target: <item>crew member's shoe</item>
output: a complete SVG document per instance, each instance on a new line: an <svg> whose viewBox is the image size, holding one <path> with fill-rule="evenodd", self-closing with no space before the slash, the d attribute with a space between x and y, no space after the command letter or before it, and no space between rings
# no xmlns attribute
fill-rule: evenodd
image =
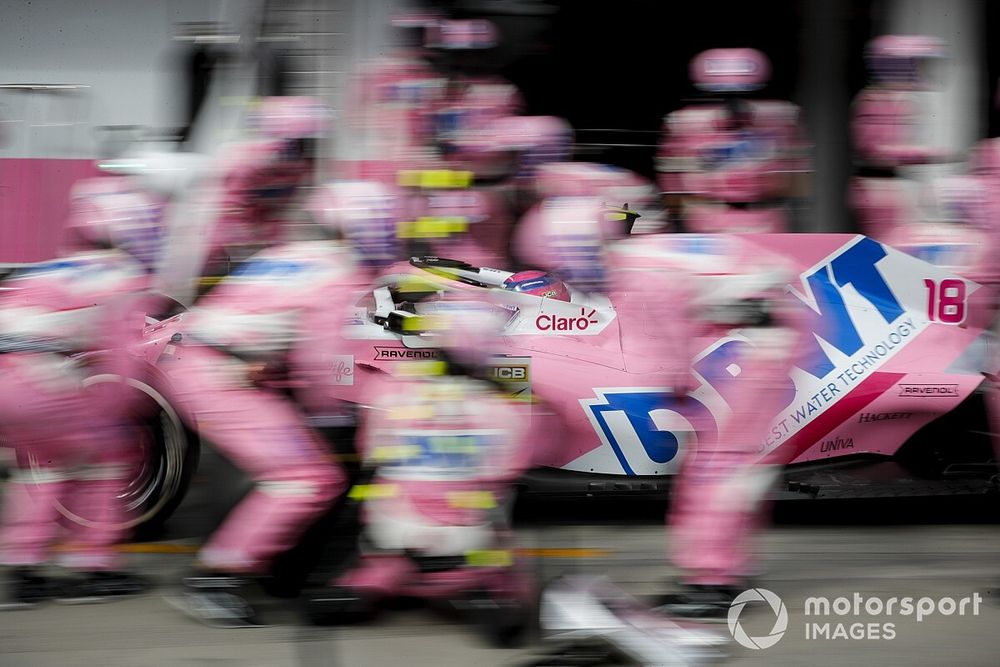
<svg viewBox="0 0 1000 667"><path fill-rule="evenodd" d="M725 620L732 602L742 589L730 586L700 585L684 585L680 591L662 596L654 602L658 611L670 617L711 621L720 621Z"/></svg>
<svg viewBox="0 0 1000 667"><path fill-rule="evenodd" d="M63 585L59 582L41 575L34 569L28 567L17 567L11 569L8 574L8 592L5 600L0 603L0 610L7 610L31 608L46 601L60 597L64 591Z"/></svg>
<svg viewBox="0 0 1000 667"><path fill-rule="evenodd" d="M87 604L104 602L142 594L152 588L151 583L146 579L130 573L118 571L95 571L84 573L82 578L70 582L58 596L57 601L63 604Z"/></svg>
<svg viewBox="0 0 1000 667"><path fill-rule="evenodd" d="M246 583L243 579L226 575L198 575L184 578L182 592L165 598L168 603L190 617L212 627L225 628L238 628L261 627L255 611L242 590Z"/></svg>
<svg viewBox="0 0 1000 667"><path fill-rule="evenodd" d="M375 602L360 590L351 587L336 585L310 590L304 594L304 612L309 621L315 625L345 625L359 623L369 620L375 616L376 610Z"/></svg>

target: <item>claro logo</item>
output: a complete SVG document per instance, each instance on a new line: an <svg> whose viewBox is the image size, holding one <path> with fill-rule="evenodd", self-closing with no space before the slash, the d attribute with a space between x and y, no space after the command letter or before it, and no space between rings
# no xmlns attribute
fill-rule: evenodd
<svg viewBox="0 0 1000 667"><path fill-rule="evenodd" d="M596 317L596 309L591 309L588 313L586 307L581 307L579 316L571 317L543 314L537 316L535 322L537 330L546 331L584 331L588 329L590 325L599 323Z"/></svg>

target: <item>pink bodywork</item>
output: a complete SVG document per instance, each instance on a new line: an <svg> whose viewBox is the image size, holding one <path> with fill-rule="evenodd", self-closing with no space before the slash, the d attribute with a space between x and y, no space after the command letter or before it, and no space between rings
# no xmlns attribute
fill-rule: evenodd
<svg viewBox="0 0 1000 667"><path fill-rule="evenodd" d="M760 449L761 458L783 462L801 462L859 453L892 455L910 436L933 419L955 408L981 384L986 363L983 325L989 318L985 296L990 291L965 277L858 236L833 234L801 235L755 234L747 235L674 235L661 238L691 259L687 269L706 279L741 284L780 265L789 274L795 306L806 321L819 316L806 346L826 351L830 365L812 373L793 368L787 405L777 416ZM631 338L650 346L656 341L642 339L658 328L638 329L605 298L577 293L569 304L493 288L489 297L515 313L505 329L506 355L529 359L530 393L537 401L532 416L535 465L606 474L673 474L681 456L664 461L649 458L634 422L605 416L601 409L614 409L615 395L642 395L668 383L660 374L634 365L641 354L629 350ZM694 381L685 403L676 403L650 416L658 428L675 434L683 453L685 437L721 419L719 397L737 389L739 337L715 332L694 341ZM354 386L342 388L341 398L362 403L362 386L376 369L390 369L398 360L422 355L420 341L392 336L364 319L363 310L355 324L345 328L352 343L351 360L365 371L354 376ZM853 287L852 279L886 285L896 304L890 309L871 292L867 297ZM392 274L431 275L408 265L392 270ZM949 290L944 302L931 297L929 282L937 290ZM445 279L449 288L460 290L484 290ZM726 348L738 356L727 362L719 361ZM837 341L851 353L840 354L830 346ZM886 312L884 318L873 305L877 301ZM956 285L966 298L956 298ZM667 311L672 300L664 296Z"/></svg>

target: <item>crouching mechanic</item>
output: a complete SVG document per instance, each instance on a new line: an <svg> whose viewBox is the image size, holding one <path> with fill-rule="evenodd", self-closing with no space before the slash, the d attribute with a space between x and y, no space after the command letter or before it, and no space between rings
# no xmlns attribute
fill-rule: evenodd
<svg viewBox="0 0 1000 667"><path fill-rule="evenodd" d="M360 181L329 185L317 227L324 239L286 244L255 254L207 295L188 314L184 336L171 362L164 363L178 404L193 428L256 482L254 490L240 502L203 547L181 595L170 600L183 611L213 625L237 627L255 624L255 613L242 591L247 579L266 574L275 558L295 545L305 530L331 506L346 487L347 476L309 425L299 405L280 390L301 381L309 382L318 375L298 365L292 378L286 371L291 359L321 359L322 355L299 355L299 348L318 341L310 327L327 313L345 312L372 277L367 250L373 250L376 262L392 256L375 230L384 228L391 234L396 223L394 194L384 186Z"/></svg>
<svg viewBox="0 0 1000 667"><path fill-rule="evenodd" d="M437 361L403 363L365 416L364 434L360 439L365 464L372 473L370 484L355 486L351 496L362 499L363 544L360 562L332 581L332 588L315 595L309 602L310 614L316 622L346 622L370 617L383 599L402 596L448 601L480 623L494 642L507 643L524 627L526 601L531 588L511 555L507 513L513 481L527 468L531 456L521 429L527 418L489 377L491 357L500 350L501 322L498 309L481 301L462 301L461 295L446 300L416 303L417 314L404 320L403 327L435 342L440 355Z"/></svg>
<svg viewBox="0 0 1000 667"><path fill-rule="evenodd" d="M102 182L85 184L74 189L64 249L60 258L19 269L2 283L0 301L0 444L14 449L17 464L6 489L0 538L0 562L10 567L9 607L26 607L54 598L64 602L92 602L141 592L149 586L143 579L124 571L116 546L126 535L128 522L121 494L138 453L127 425L133 406L125 379L137 376L139 359L127 350L141 339L146 309L156 307L147 290L149 277L141 261L121 248L135 248L126 240L143 227L154 236L156 223L146 199ZM43 577L42 566L48 562L64 524L67 529L59 563L77 574L67 580Z"/></svg>

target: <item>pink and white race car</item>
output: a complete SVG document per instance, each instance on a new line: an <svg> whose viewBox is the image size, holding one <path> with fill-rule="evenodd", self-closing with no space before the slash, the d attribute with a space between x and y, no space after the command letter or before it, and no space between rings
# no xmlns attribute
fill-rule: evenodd
<svg viewBox="0 0 1000 667"><path fill-rule="evenodd" d="M782 497L811 498L977 494L989 492L996 469L981 386L997 365L988 327L992 286L978 285L947 267L936 265L859 235L835 234L804 235L784 234L710 235L672 234L657 238L672 253L687 256L695 274L728 283L725 290L708 290L739 303L742 270L761 279L760 262L784 266L771 277L786 282L812 334L787 382L787 402L760 443L760 458L789 462ZM697 429L716 424L727 413L727 399L739 386L739 354L749 343L739 332L695 342L694 386L684 401L662 396L665 388L653 384L623 349L622 340L631 335L609 299L571 289L568 302L501 288L512 272L436 258L417 258L386 271L358 305L338 336L343 344L326 351L330 378L321 393L359 406L370 405L389 369L400 362L436 358L435 342L407 328L406 321L424 307L419 294L464 289L495 304L506 316L504 355L495 358L493 376L519 398L532 401L533 470L524 478L525 492L552 495L652 494L661 495L697 438ZM184 331L184 315L148 324L140 353L148 362L148 376L133 385L149 397L151 410L140 419L147 456L126 493L134 525L163 522L182 499L198 458L198 439L184 428L170 403L170 387L155 365ZM323 401L309 409L316 425L343 426L346 414L324 415ZM938 239L932 247L906 249L930 260L948 251ZM747 266L741 258L758 258L757 266Z"/></svg>
<svg viewBox="0 0 1000 667"><path fill-rule="evenodd" d="M682 235L666 235L657 241L690 258L696 274L728 280L728 299L738 299L741 265L733 257L782 258L788 269L779 279L786 282L811 333L787 384L788 401L759 445L761 458L790 463L783 493L798 497L847 497L984 493L996 472L980 387L990 369L989 334L969 306L982 307L972 295L984 287L959 275L859 235L831 234ZM551 494L659 493L697 438L694 424L716 424L727 412L726 400L739 385L739 352L750 343L736 331L717 339L697 341L694 364L695 386L685 400L661 399L664 387L650 386L623 350L624 324L609 299L572 290L570 302L504 290L501 285L511 272L436 258L416 258L385 273L343 328L349 354L333 355L330 393L363 406L385 372L400 361L435 358L433 342L408 330L405 321L423 308L412 291L471 290L506 312L505 353L495 359L494 378L509 385L511 394L532 399L558 418L534 425L535 469L526 479L527 491Z"/></svg>

